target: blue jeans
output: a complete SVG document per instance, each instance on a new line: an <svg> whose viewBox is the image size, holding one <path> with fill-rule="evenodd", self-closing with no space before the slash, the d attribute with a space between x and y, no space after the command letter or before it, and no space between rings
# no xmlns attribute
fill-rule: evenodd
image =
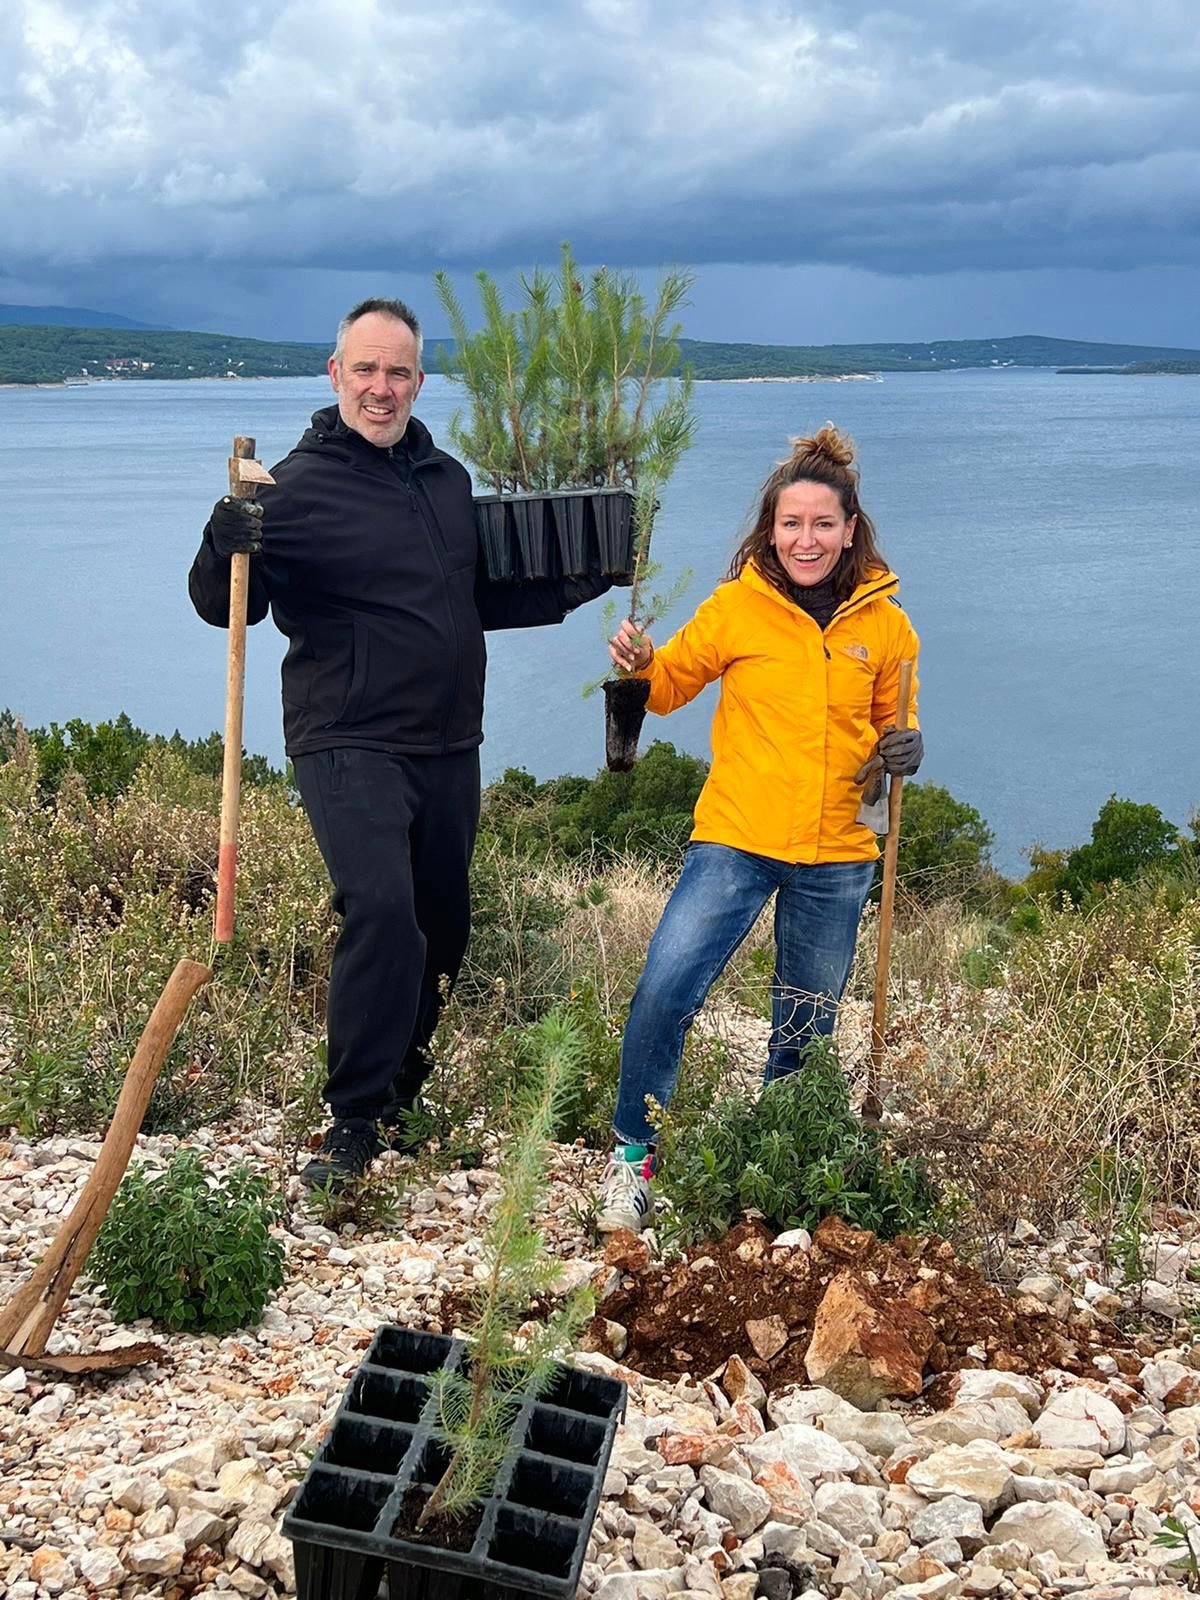
<svg viewBox="0 0 1200 1600"><path fill-rule="evenodd" d="M620 1080L614 1126L618 1140L627 1143L655 1143L656 1135L645 1116L647 1095L666 1109L676 1085L685 1034L711 988L771 897L775 893L776 964L772 982L772 1029L765 1082L784 1076L798 1068L803 1049L813 1038L832 1034L838 1004L850 973L859 921L875 868L872 861L797 866L712 843L693 843L687 850L683 870L653 937L632 1004L622 1046Z"/></svg>

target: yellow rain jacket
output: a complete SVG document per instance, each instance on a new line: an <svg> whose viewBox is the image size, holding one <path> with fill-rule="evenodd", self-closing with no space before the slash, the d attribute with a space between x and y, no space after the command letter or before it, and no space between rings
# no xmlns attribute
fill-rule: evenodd
<svg viewBox="0 0 1200 1600"><path fill-rule="evenodd" d="M694 698L708 682L721 678L720 698L712 728L713 762L695 811L693 840L722 844L786 862L807 864L874 859L880 854L874 833L854 820L863 796L853 776L874 750L877 737L896 717L900 663L917 657L918 637L895 597L899 581L892 572L878 571L841 604L825 630L769 583L750 562L736 580L723 583L655 654L642 676L650 680L649 710L664 716ZM909 723L916 726L915 677Z"/></svg>

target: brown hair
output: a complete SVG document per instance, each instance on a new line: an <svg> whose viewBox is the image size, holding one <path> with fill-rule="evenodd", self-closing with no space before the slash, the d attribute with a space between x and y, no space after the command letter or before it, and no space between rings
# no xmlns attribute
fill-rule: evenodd
<svg viewBox="0 0 1200 1600"><path fill-rule="evenodd" d="M733 556L728 577L735 580L750 561L766 580L791 599L788 580L779 561L772 540L778 498L783 489L801 481L826 485L837 493L845 518L857 517L851 548L844 550L834 571L834 595L841 602L875 571L886 570L886 562L878 547L874 525L858 500L859 472L854 466L854 442L829 423L812 436L794 439L790 456L775 467L763 485L757 514L750 530Z"/></svg>

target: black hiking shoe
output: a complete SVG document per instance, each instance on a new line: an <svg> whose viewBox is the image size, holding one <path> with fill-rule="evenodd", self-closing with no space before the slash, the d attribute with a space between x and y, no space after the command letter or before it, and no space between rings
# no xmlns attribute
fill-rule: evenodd
<svg viewBox="0 0 1200 1600"><path fill-rule="evenodd" d="M306 1187L339 1190L363 1175L383 1147L374 1122L363 1118L339 1118L325 1131L319 1151L300 1173L300 1180Z"/></svg>

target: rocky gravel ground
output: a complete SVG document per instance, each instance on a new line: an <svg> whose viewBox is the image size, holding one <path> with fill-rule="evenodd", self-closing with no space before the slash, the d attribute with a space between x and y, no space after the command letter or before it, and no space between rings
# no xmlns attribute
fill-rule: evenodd
<svg viewBox="0 0 1200 1600"><path fill-rule="evenodd" d="M1099 1241L1077 1227L1046 1240L1028 1223L1016 1227L1003 1269L1025 1317L1090 1331L1075 1369L1003 1370L984 1344L932 1378L925 1358L937 1344L938 1263L932 1257L900 1291L904 1315L891 1317L869 1255L830 1280L805 1359L824 1385L770 1383L771 1346L792 1336L785 1317L750 1319L739 1348L714 1371L654 1379L619 1364L627 1330L603 1313L578 1364L625 1377L631 1392L585 1564L581 1594L604 1600L785 1600L1040 1596L1098 1600L1149 1600L1187 1593L1178 1554L1155 1542L1169 1516L1200 1533L1200 1347L1191 1342L1192 1266L1200 1254L1188 1217L1146 1240L1147 1279L1136 1305L1106 1278ZM0 1369L0 1594L15 1600L77 1600L99 1594L173 1599L288 1594L294 1587L290 1548L277 1526L351 1374L380 1321L443 1331L442 1304L472 1278L497 1177L487 1168L413 1180L391 1228L363 1234L315 1225L297 1204L279 1234L287 1252L288 1279L258 1328L223 1339L161 1335L166 1361L109 1379L65 1383L24 1368ZM0 1299L11 1293L36 1261L84 1182L98 1147L85 1141L0 1142ZM599 1177L596 1157L562 1151L545 1219L566 1287L591 1279L613 1306L639 1270L636 1241L618 1238L605 1255L571 1214L582 1187ZM61 1354L156 1337L150 1327L116 1328L98 1295L77 1285L50 1347ZM274 1161L273 1129L198 1135L216 1163ZM818 1256L847 1242L821 1232L750 1244L764 1258ZM177 1141L141 1138L139 1158L163 1164Z"/></svg>

